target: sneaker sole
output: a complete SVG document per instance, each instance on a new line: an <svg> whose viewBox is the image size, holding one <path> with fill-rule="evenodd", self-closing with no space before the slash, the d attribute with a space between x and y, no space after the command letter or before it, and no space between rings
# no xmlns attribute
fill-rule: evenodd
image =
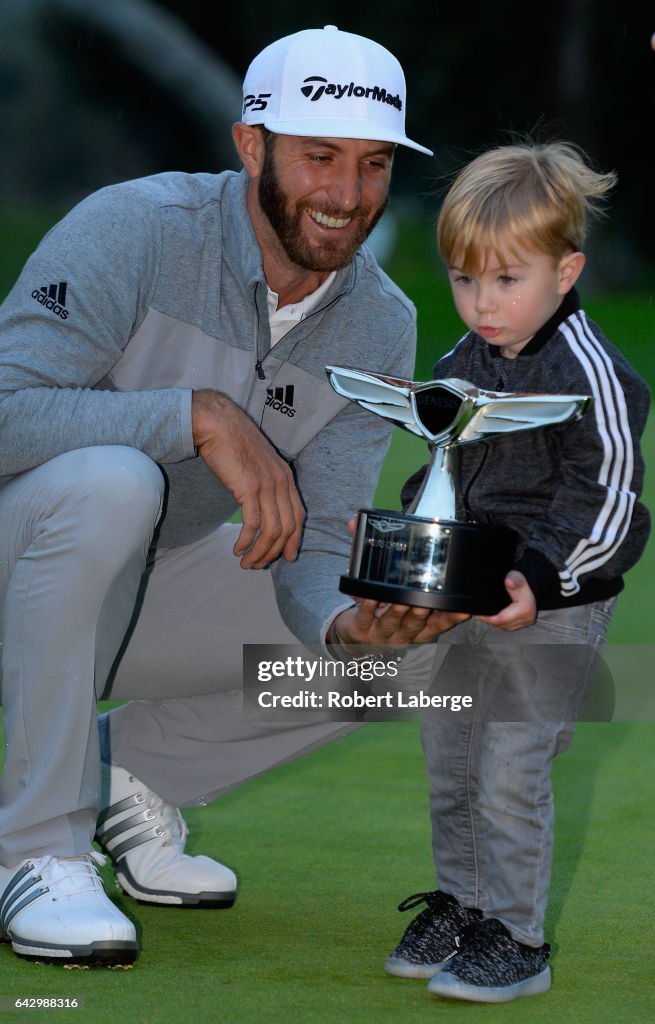
<svg viewBox="0 0 655 1024"><path fill-rule="evenodd" d="M463 983L454 975L444 971L428 985L428 992L432 995L450 999L490 1003L500 1003L509 1002L519 998L542 994L548 991L551 986L551 975L550 968L546 967L542 972L523 981L507 986L493 987L480 986Z"/></svg>
<svg viewBox="0 0 655 1024"><path fill-rule="evenodd" d="M446 961L434 964L414 964L407 960L399 958L389 957L384 965L385 972L389 974L397 977L413 979L430 979L438 973L446 966Z"/></svg>
<svg viewBox="0 0 655 1024"><path fill-rule="evenodd" d="M62 965L110 966L132 966L138 955L137 942L101 941L82 946L48 944L44 946L15 935L11 937L12 948L15 954L21 958L37 962Z"/></svg>
<svg viewBox="0 0 655 1024"><path fill-rule="evenodd" d="M187 893L145 888L137 884L131 875L124 869L120 870L115 868L115 877L121 888L130 896L139 902L151 905L158 905L191 909L227 909L233 906L236 900L236 891L231 891L223 893L211 892Z"/></svg>

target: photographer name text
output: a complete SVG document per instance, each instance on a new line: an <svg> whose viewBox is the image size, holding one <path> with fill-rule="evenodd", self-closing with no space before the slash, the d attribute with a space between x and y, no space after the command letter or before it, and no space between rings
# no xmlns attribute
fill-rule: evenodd
<svg viewBox="0 0 655 1024"><path fill-rule="evenodd" d="M389 690L381 693L359 692L344 693L339 691L329 691L320 694L311 690L301 690L294 694L277 694L272 691L263 691L258 694L257 702L261 708L268 709L282 708L289 709L333 709L350 710L355 709L398 710L413 711L431 708L437 708L459 711L473 706L473 697L466 695L431 694L420 691L413 693Z"/></svg>

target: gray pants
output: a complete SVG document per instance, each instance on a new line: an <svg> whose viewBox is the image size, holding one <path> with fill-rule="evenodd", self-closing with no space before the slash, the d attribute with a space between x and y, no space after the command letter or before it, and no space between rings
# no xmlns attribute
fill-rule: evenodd
<svg viewBox="0 0 655 1024"><path fill-rule="evenodd" d="M5 766L0 793L0 863L9 867L26 857L44 854L71 856L89 851L100 799L99 740L96 712L97 697L129 701L102 718L102 741L108 754L172 804L204 803L243 780L348 732L352 726L334 722L304 725L252 722L242 716L242 644L297 642L280 618L269 571L243 571L231 551L239 528L227 525L188 547L159 552L146 571L146 558L163 500L164 482L157 465L136 449L108 446L71 451L16 477L0 488L0 601L2 605L2 694L5 723Z"/></svg>
<svg viewBox="0 0 655 1024"><path fill-rule="evenodd" d="M447 651L437 677L438 692L472 694L475 707L468 713L427 712L422 718L422 736L429 782L434 854L440 888L456 897L466 907L483 909L486 916L499 918L519 942L541 946L552 859L554 814L550 776L552 759L567 748L573 738L575 717L587 696L615 602L611 601L540 613L536 625L513 633L502 632L472 619L450 630L438 646Z"/></svg>

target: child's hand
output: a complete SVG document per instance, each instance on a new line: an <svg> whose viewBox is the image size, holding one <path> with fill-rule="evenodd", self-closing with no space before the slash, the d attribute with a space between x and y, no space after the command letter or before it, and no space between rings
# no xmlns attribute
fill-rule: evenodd
<svg viewBox="0 0 655 1024"><path fill-rule="evenodd" d="M537 606L535 597L524 575L517 570L513 570L505 577L505 586L510 598L510 603L498 613L492 616L477 616L482 622L507 631L514 631L534 624L537 614Z"/></svg>

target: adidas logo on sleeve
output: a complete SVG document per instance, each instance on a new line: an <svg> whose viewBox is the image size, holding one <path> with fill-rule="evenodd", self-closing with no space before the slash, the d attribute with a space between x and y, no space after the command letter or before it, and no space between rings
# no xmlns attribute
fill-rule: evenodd
<svg viewBox="0 0 655 1024"><path fill-rule="evenodd" d="M67 282L60 282L57 284L51 284L42 286L33 290L31 294L32 298L64 320L68 319L69 313L66 307L66 302Z"/></svg>

